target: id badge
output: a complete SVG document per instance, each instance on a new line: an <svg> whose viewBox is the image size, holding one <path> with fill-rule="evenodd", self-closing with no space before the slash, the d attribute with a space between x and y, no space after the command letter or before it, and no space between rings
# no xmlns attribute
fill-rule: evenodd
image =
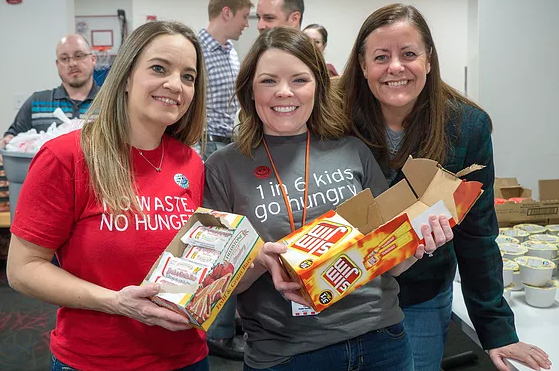
<svg viewBox="0 0 559 371"><path fill-rule="evenodd" d="M291 303L292 309L292 316L297 317L307 316L311 316L319 314L320 312L315 311L312 307L308 307L297 303L292 301Z"/></svg>

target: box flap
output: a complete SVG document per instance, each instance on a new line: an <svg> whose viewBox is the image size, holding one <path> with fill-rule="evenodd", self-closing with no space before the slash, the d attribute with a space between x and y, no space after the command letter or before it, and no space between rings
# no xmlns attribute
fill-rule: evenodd
<svg viewBox="0 0 559 371"><path fill-rule="evenodd" d="M429 206L432 206L440 200L442 200L450 212L456 222L458 223L458 215L454 198L454 194L456 190L462 182L462 181L453 174L446 171L438 171L433 177L430 185L420 198L423 203Z"/></svg>
<svg viewBox="0 0 559 371"><path fill-rule="evenodd" d="M348 200L339 205L336 209L337 213L363 234L367 234L383 223L378 207L369 188L367 188Z"/></svg>
<svg viewBox="0 0 559 371"><path fill-rule="evenodd" d="M554 179L550 180L539 180L538 184L539 186L539 197L541 201L559 200L559 179Z"/></svg>
<svg viewBox="0 0 559 371"><path fill-rule="evenodd" d="M495 187L501 188L520 187L520 185L516 177L508 178L500 178L496 177L495 180Z"/></svg>
<svg viewBox="0 0 559 371"><path fill-rule="evenodd" d="M530 189L522 187L518 182L517 178L497 178L496 176L494 184L494 192L496 198L501 198L508 199L514 197L521 197L525 198L530 197L532 193Z"/></svg>
<svg viewBox="0 0 559 371"><path fill-rule="evenodd" d="M418 197L421 197L427 189L433 178L439 170L438 163L430 159L420 158L415 159L410 156L402 168L403 173Z"/></svg>
<svg viewBox="0 0 559 371"><path fill-rule="evenodd" d="M416 196L405 179L399 182L388 190L379 195L375 200L379 208L380 215L383 221L380 225L389 221L398 215L418 201Z"/></svg>

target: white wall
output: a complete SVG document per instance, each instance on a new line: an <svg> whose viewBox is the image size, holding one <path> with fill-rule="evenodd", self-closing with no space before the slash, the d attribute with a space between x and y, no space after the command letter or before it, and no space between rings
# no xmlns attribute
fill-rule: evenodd
<svg viewBox="0 0 559 371"><path fill-rule="evenodd" d="M445 80L460 91L464 91L464 68L467 64L468 16L468 0L448 0L444 1L422 0L411 1L426 17L430 25L439 54L442 75ZM342 72L355 38L362 23L374 10L389 3L385 0L306 0L303 21L303 26L312 23L318 23L324 25L329 33L329 40L325 55L326 59L335 65L339 72ZM147 15L155 15L160 19L169 19L182 21L197 31L208 24L207 7L207 0L161 0L157 1L149 0L132 0L133 24L134 29L144 23ZM257 36L255 29L245 30L244 34L236 45L240 49L240 54L247 50ZM256 21L252 19L250 25L255 28ZM252 0L256 4L258 0Z"/></svg>
<svg viewBox="0 0 559 371"><path fill-rule="evenodd" d="M58 40L68 33L73 31L74 5L72 0L26 0L18 5L11 5L4 1L0 1L0 48L2 55L0 62L0 135L4 133L12 123L17 112L15 108L16 100L24 100L35 91L54 88L60 84L55 62L56 57L55 50Z"/></svg>
<svg viewBox="0 0 559 371"><path fill-rule="evenodd" d="M78 16L107 15L117 15L117 9L121 9L125 11L126 17L129 23L129 31L131 31L131 25L133 17L132 14L132 0L75 0L75 15Z"/></svg>
<svg viewBox="0 0 559 371"><path fill-rule="evenodd" d="M479 99L479 31L478 18L478 0L468 0L468 48L467 55L468 77L468 84L467 93L468 97L477 102Z"/></svg>
<svg viewBox="0 0 559 371"><path fill-rule="evenodd" d="M537 179L559 178L559 50L558 46L559 24L557 20L559 13L559 1L555 0L509 0L504 7L503 0L479 0L479 101L492 117L494 124L494 146L497 176L516 176L523 185L533 189L537 198Z"/></svg>
<svg viewBox="0 0 559 371"><path fill-rule="evenodd" d="M134 29L145 23L147 15L153 15L157 16L157 20L174 20L182 22L194 29L196 33L203 27L206 27L208 22L208 14L207 12L208 0L159 0L155 1L151 0L132 0L132 4L133 20L132 25Z"/></svg>

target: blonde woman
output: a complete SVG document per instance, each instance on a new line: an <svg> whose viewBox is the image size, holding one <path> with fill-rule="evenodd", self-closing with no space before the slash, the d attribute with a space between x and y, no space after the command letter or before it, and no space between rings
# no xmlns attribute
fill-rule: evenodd
<svg viewBox="0 0 559 371"><path fill-rule="evenodd" d="M191 29L179 23L153 22L139 27L125 41L102 88L90 109L97 115L80 130L47 142L35 157L20 195L13 225L7 270L10 285L17 291L60 306L56 327L51 335L52 370L172 370L195 371L208 370L206 338L203 333L190 327L182 316L151 303L148 298L158 292L158 285L138 286L154 262L182 225L201 203L204 177L202 161L190 147L200 139L205 123L205 69L200 45ZM62 269L49 262L55 253L59 259Z"/></svg>

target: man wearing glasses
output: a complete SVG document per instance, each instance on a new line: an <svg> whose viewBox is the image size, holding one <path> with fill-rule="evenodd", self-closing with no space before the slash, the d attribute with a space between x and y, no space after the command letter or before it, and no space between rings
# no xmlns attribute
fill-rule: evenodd
<svg viewBox="0 0 559 371"><path fill-rule="evenodd" d="M35 92L24 103L17 114L13 123L0 141L0 148L4 148L9 141L18 133L25 132L33 128L38 131L46 131L51 124L56 121L58 125L62 122L52 115L53 111L59 107L70 118L82 118L99 89L92 78L97 56L91 53L89 44L81 35L71 34L62 38L57 45L56 52L56 64L62 84L55 89Z"/></svg>

